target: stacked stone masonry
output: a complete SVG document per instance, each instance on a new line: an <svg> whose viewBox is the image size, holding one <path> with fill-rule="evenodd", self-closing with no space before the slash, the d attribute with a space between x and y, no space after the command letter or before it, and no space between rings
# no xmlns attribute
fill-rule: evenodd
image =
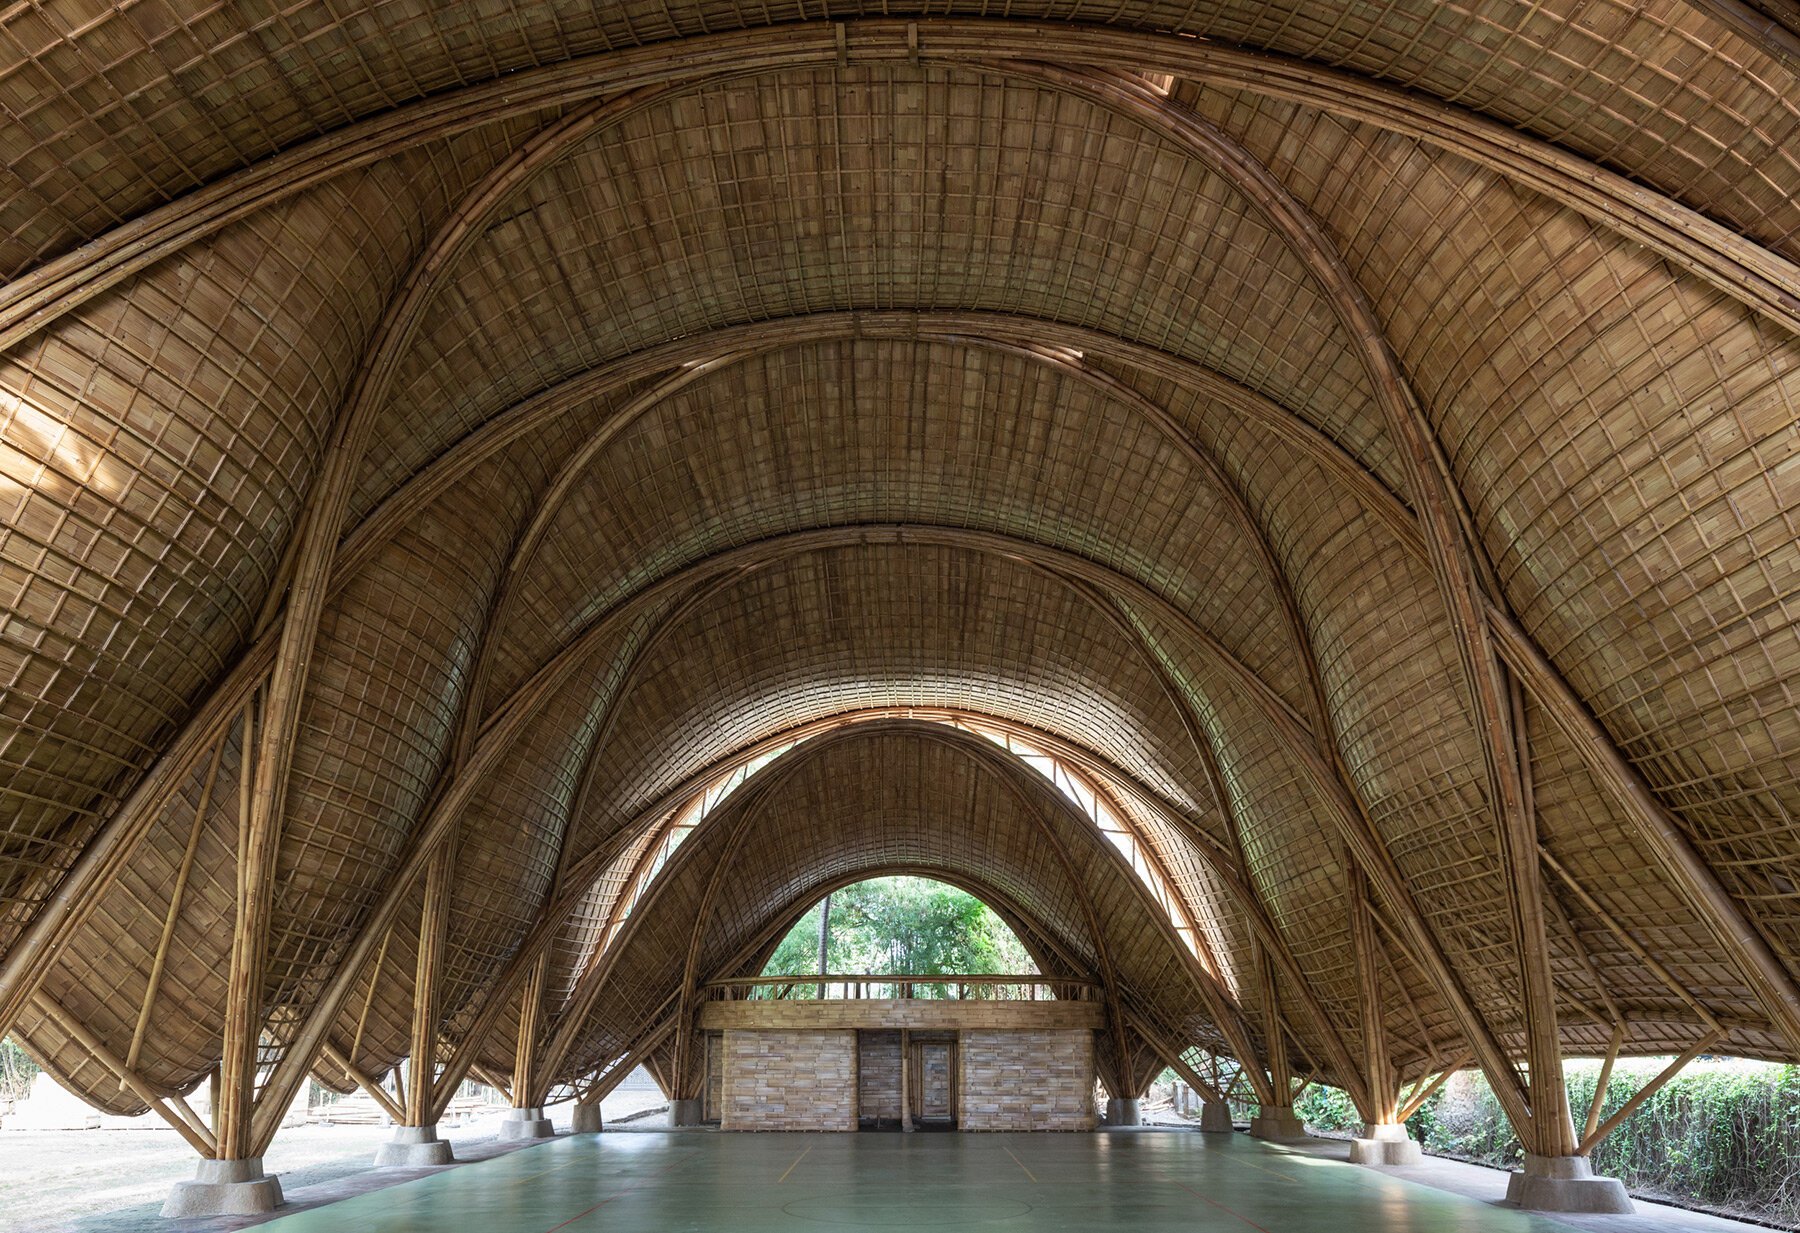
<svg viewBox="0 0 1800 1233"><path fill-rule="evenodd" d="M1092 1099L1094 1079L1093 1040L1091 1032L1055 1030L1023 1031L971 1031L961 1034L961 1128L967 1130L1043 1130L1082 1131L1094 1129L1096 1122Z"/></svg>
<svg viewBox="0 0 1800 1233"><path fill-rule="evenodd" d="M864 1031L859 1034L859 1088L858 1115L862 1122L897 1122L901 1116L900 1088L901 1078L901 1056L900 1035L899 1031Z"/></svg>
<svg viewBox="0 0 1800 1233"><path fill-rule="evenodd" d="M804 1131L853 1131L857 1129L857 1034L853 1031L729 1031L724 1032L724 1089L721 1127L727 1130Z"/></svg>

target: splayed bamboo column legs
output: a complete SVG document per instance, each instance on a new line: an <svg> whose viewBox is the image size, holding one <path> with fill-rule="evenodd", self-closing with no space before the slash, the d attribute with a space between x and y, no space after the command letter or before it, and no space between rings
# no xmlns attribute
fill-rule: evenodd
<svg viewBox="0 0 1800 1233"><path fill-rule="evenodd" d="M1380 953L1366 878L1345 855L1343 864L1347 872L1350 931L1357 972L1359 1012L1363 1042L1364 1100L1359 1110L1364 1119L1363 1133L1351 1142L1350 1161L1356 1164L1387 1166L1418 1164L1422 1156L1420 1145L1409 1137L1400 1113L1400 1087L1389 1054L1379 967Z"/></svg>
<svg viewBox="0 0 1800 1233"><path fill-rule="evenodd" d="M438 987L446 938L454 855L452 840L439 847L428 867L419 927L412 1014L409 1072L403 1120L395 1126L392 1140L379 1146L374 1162L377 1167L411 1167L448 1165L454 1161L451 1145L438 1137L436 1111L438 1104L436 1061Z"/></svg>
<svg viewBox="0 0 1800 1233"><path fill-rule="evenodd" d="M197 1217L269 1212L284 1202L278 1179L266 1175L253 1131L263 1021L262 1005L278 835L270 811L259 807L255 751L259 695L253 694L242 709L241 725L235 917L229 965L221 1060L213 1105L213 1158L200 1161L195 1180L176 1183L162 1211L166 1217Z"/></svg>
<svg viewBox="0 0 1800 1233"><path fill-rule="evenodd" d="M1622 1184L1617 1180L1593 1175L1589 1153L1610 1133L1695 1058L1713 1046L1725 1033L1715 1027L1659 1073L1602 1122L1596 1116L1605 1095L1605 1077L1597 1088L1584 1135L1570 1154L1555 1156L1527 1153L1522 1170L1510 1176L1507 1201L1531 1210L1591 1213L1629 1213L1634 1209ZM1606 1071L1609 1076L1620 1037L1616 1032L1613 1046L1609 1049Z"/></svg>
<svg viewBox="0 0 1800 1233"><path fill-rule="evenodd" d="M553 1137L555 1131L543 1108L545 1081L540 1072L542 1059L539 1038L544 984L546 979L548 956L544 955L533 965L521 992L519 1029L516 1047L512 1093L514 1104L501 1124L499 1135L501 1139L537 1139Z"/></svg>
<svg viewBox="0 0 1800 1233"><path fill-rule="evenodd" d="M1286 1034L1281 1018L1279 986L1275 965L1267 950L1259 945L1257 949L1257 967L1264 1013L1269 1085L1278 1104L1260 1103L1258 1113L1251 1121L1249 1132L1252 1136L1277 1143L1310 1141L1304 1125L1291 1105L1294 1092L1292 1071L1288 1056Z"/></svg>

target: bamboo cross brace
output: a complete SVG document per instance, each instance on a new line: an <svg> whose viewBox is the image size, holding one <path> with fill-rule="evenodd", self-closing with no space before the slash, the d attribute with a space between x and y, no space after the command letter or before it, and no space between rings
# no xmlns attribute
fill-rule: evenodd
<svg viewBox="0 0 1800 1233"><path fill-rule="evenodd" d="M191 1124L166 1102L164 1095L129 1067L90 1030L49 995L40 989L32 997L39 1011L51 1019L98 1062L169 1125L202 1156L213 1156L218 1151L215 1137L206 1127Z"/></svg>
<svg viewBox="0 0 1800 1233"><path fill-rule="evenodd" d="M203 831L224 750L225 739L221 737L206 772L190 832L177 873L166 916L147 981L146 989L125 1061L126 1068L135 1069L156 998L201 836Z"/></svg>
<svg viewBox="0 0 1800 1233"><path fill-rule="evenodd" d="M1723 1036L1723 1030L1715 1027L1692 1046L1681 1054L1596 1128L1585 1135L1575 1154L1585 1156L1648 1099L1661 1089L1694 1059L1713 1045Z"/></svg>
<svg viewBox="0 0 1800 1233"><path fill-rule="evenodd" d="M349 1058L328 1041L321 1045L320 1054L324 1059L334 1065L375 1101L385 1114L397 1124L406 1124L404 1106L378 1082L354 1064Z"/></svg>
<svg viewBox="0 0 1800 1233"><path fill-rule="evenodd" d="M1421 1086L1402 1104L1396 1119L1400 1123L1404 1123L1420 1110L1429 1098L1438 1091L1448 1079L1471 1061L1471 1054L1465 1051L1443 1067L1428 1084L1422 1075L1420 1081Z"/></svg>

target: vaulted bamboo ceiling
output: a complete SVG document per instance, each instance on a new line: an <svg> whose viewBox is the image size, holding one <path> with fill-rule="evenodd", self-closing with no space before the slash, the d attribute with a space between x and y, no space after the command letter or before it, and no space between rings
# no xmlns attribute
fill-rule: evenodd
<svg viewBox="0 0 1800 1233"><path fill-rule="evenodd" d="M697 977L726 976L836 879L881 868L931 870L993 896L1053 971L1115 963L1138 1024L1168 1048L1265 1046L1257 954L1273 955L1297 1058L1342 1081L1368 1029L1351 921L1366 885L1393 1064L1413 1076L1462 1057L1504 1067L1551 1010L1565 1050L1681 1051L1717 1029L1732 1052L1800 1059L1800 12L1787 0L1621 3L970 3L300 4L259 16L216 4L51 2L0 13L8 188L0 197L0 528L1 1021L86 1099L124 1113L199 1083L249 1030L263 1092L278 1096L330 1050L373 1075L410 1054L418 945L444 905L433 1048L505 1072L519 1025L496 1013L541 955L558 1084L615 1058L658 1022L694 910L730 844L744 848ZM985 717L1079 768L1133 825L1216 948L1190 963L1118 868L1047 866L1035 833L1095 844L1065 800L980 739L905 714ZM817 731L726 800L627 929L618 911L673 817L744 759Z"/></svg>

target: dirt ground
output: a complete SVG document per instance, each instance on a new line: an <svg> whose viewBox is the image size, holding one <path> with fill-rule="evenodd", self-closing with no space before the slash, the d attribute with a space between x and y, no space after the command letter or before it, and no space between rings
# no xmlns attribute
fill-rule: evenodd
<svg viewBox="0 0 1800 1233"><path fill-rule="evenodd" d="M125 1233L156 1228L160 1206L174 1182L193 1177L196 1156L171 1129L71 1131L0 1131L0 1233ZM267 1171L280 1175L286 1190L332 1181L368 1169L377 1146L391 1137L389 1127L358 1125L303 1125L281 1130L264 1160ZM658 1092L617 1092L601 1104L608 1123L664 1103ZM494 1139L500 1119L498 1113L464 1127L444 1127L443 1136L459 1149ZM559 1130L567 1130L569 1108L550 1110Z"/></svg>

